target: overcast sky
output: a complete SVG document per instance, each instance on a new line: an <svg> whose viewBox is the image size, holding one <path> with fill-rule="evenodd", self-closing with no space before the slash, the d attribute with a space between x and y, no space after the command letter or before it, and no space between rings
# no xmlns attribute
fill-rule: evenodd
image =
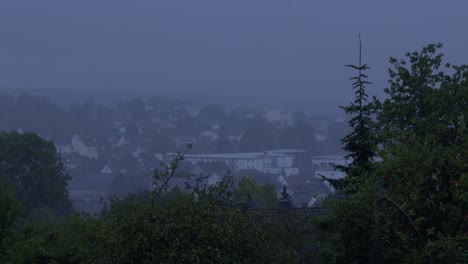
<svg viewBox="0 0 468 264"><path fill-rule="evenodd" d="M418 50L428 43L443 42L447 60L454 63L468 63L468 1L407 1L374 1L250 0L152 0L145 1L129 0L53 0L0 0L0 85L31 88L90 89L113 91L127 89L160 91L170 89L190 92L185 94L212 94L214 99L225 95L238 100L250 95L267 100L286 101L290 103L336 104L348 99L352 94L348 77L354 73L342 65L357 62L357 33L363 37L363 60L373 68L368 73L374 84L369 91L380 94L387 81L388 56L401 57L407 51Z"/></svg>

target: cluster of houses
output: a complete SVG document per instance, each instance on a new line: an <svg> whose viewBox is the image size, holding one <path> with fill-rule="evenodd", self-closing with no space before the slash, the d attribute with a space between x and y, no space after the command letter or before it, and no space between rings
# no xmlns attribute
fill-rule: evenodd
<svg viewBox="0 0 468 264"><path fill-rule="evenodd" d="M313 206L317 205L322 197L334 192L334 190L327 181L322 181L323 177L334 179L339 179L345 176L342 172L335 170L335 165L347 165L348 161L342 156L315 156L306 150L288 149L280 149L261 152L213 154L184 154L184 162L191 165L187 172L195 175L200 174L209 174L207 180L208 185L216 184L228 171L241 177L249 177L261 184L274 184L279 193L283 186L286 186L296 206L301 205ZM126 170L116 163L102 163L101 167L97 167L95 173L88 173L83 177L73 179L69 185L69 196L77 210L99 215L104 205L105 198L113 193L111 187L117 178L127 174L128 178L136 175L129 175ZM98 151L96 147L87 146L78 136L73 136L70 146L58 146L57 148L63 156L69 156L78 155L90 160L99 160ZM173 160L175 153L156 154L148 155L155 159L150 162L139 157L145 152L139 147L129 154L138 161L137 166L148 167L153 172L160 162L169 162ZM179 178L171 182L171 186L178 186L181 190L185 187L187 179ZM146 190L152 188L151 171L144 177ZM210 165L220 164L225 165L216 171L205 169ZM72 169L77 166L77 162L64 161L68 169ZM256 173L252 177L252 172Z"/></svg>
<svg viewBox="0 0 468 264"><path fill-rule="evenodd" d="M204 154L185 154L184 162L191 164L189 173L196 174L211 174L207 180L208 185L215 184L222 178L221 174L229 172L242 176L245 171L246 176L258 180L263 184L274 184L279 192L283 186L287 186L289 192L297 205L306 204L313 207L320 198L334 191L326 181L322 181L322 176L335 179L344 178L344 173L334 170L334 165L346 165L347 161L341 156L312 156L308 151L292 149L282 149L248 153ZM106 164L96 173L89 174L83 179L71 181L69 188L70 198L78 210L94 213L99 213L102 209L103 204L99 201L110 194L110 188L118 174L125 174L125 170L113 168ZM96 157L93 149L86 149L85 145L76 143L79 138L75 138L74 142L80 148L60 148L58 149L79 153L90 158ZM155 153L152 157L161 162L171 162L176 154L172 153L160 154ZM222 171L214 173L205 169L208 164L223 164ZM170 184L184 188L186 179L177 179ZM151 189L151 175L148 174L146 188ZM253 171L261 175L262 179L249 175ZM136 157L136 153L131 153Z"/></svg>
<svg viewBox="0 0 468 264"><path fill-rule="evenodd" d="M169 109L158 109L146 106L145 111L149 113L144 121L139 121L130 115L116 118L106 126L98 125L92 128L93 135L73 135L69 142L61 142L55 146L63 159L66 167L71 173L73 177L69 185L69 195L77 209L93 213L99 213L102 207L101 198L109 196L114 190L110 187L115 185L116 179L123 177L131 181L137 176L143 179L145 188L152 189L152 174L161 162L169 162L174 158L175 153L153 153L154 149L160 149L160 145L154 139L165 133L167 136L159 143L172 145L175 150L196 142L198 150L205 148L202 152L208 153L186 153L184 161L188 172L194 174L209 174L208 183L215 184L228 171L234 174L254 178L259 184L274 184L280 191L284 185L298 202L313 205L317 195L324 195L334 190L320 177L338 178L345 177L342 173L334 170L333 164L346 164L342 156L314 156L308 151L296 149L283 149L244 153L209 153L219 139L221 128L216 120L207 123L203 131L192 134L173 133L168 131L178 131L178 126L182 127L187 118L196 118L199 114L199 109L193 106L179 106ZM292 112L276 110L268 110L263 112L265 119L279 127L290 127L294 121ZM321 122L313 123L316 128L318 141L326 135L327 128ZM239 143L244 133L240 130L230 134L223 135L231 142ZM215 170L211 169L211 164L224 165ZM185 186L180 180L173 185ZM248 112L241 114L246 118L250 117Z"/></svg>
<svg viewBox="0 0 468 264"><path fill-rule="evenodd" d="M71 140L71 144L69 145L60 145L56 146L58 152L63 155L66 154L75 154L86 157L90 159L98 159L98 156L99 152L97 147L94 147L88 146L82 141L78 135L73 135Z"/></svg>
<svg viewBox="0 0 468 264"><path fill-rule="evenodd" d="M47 126L39 127L31 125L17 116L18 124L24 124L25 131L41 131L39 135L54 141L66 168L73 178L69 183L69 196L79 210L99 213L101 206L100 199L114 193L117 185L129 185L138 178L143 183L137 186L152 189L151 177L160 163L170 161L174 154L172 152L177 151L189 144L195 143L197 153L189 153L185 155L184 168L186 172L210 174L209 183L214 184L228 171L240 177L251 177L260 184L274 184L279 190L285 185L297 201L309 203L311 195L324 194L334 190L319 180L323 176L334 178L345 177L342 173L334 171L332 164L343 164L347 162L341 156L314 156L309 151L294 149L282 149L243 153L234 152L250 149L244 147L252 141L246 141L247 135L260 134L251 132L251 121L261 116L279 131L275 137L280 137L280 131L287 131L298 119L294 112L279 110L262 110L245 108L237 109L228 109L221 106L200 108L190 103L159 98L153 98L144 101L139 99L120 103L115 107L94 106L90 104L62 109L63 124L59 129L52 130ZM333 129L328 121L306 120L312 125L315 141L320 143L315 154L321 153L320 147L329 148L328 136L343 129ZM270 144L272 148L296 145L283 143ZM294 137L295 133L285 133L284 138ZM311 146L302 146L311 150ZM95 205L95 209L90 209L91 205ZM254 147L259 150L265 147ZM17 130L22 133L22 129Z"/></svg>

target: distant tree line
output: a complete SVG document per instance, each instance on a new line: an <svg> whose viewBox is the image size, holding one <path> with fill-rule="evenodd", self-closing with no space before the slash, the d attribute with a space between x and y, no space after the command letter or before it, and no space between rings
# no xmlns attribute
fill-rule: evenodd
<svg viewBox="0 0 468 264"><path fill-rule="evenodd" d="M212 104L200 108L197 114L190 114L186 108L194 107L191 103L176 101L159 97L154 97L147 100L136 98L118 102L115 106L97 104L92 99L66 106L61 106L52 102L46 97L22 93L15 97L9 94L0 94L0 131L16 131L20 129L26 132L34 132L44 137L52 139L58 145L69 144L73 135L77 134L84 140L98 146L108 146L111 139L115 144L122 135L130 142L132 147L141 146L146 146L150 152L157 153L171 152L179 150L176 146L176 138L185 138L196 139L203 131L211 131L216 134L217 139L208 141L198 140L194 152L208 153L255 152L281 148L288 148L308 150L315 154L335 154L340 152L339 138L344 132L346 127L329 126L329 139L325 142L319 142L316 138L316 132L302 110L292 113L292 126L279 126L267 121L264 115L264 111L252 109L236 109L228 113L222 105ZM119 127L125 128L125 133L119 132Z"/></svg>

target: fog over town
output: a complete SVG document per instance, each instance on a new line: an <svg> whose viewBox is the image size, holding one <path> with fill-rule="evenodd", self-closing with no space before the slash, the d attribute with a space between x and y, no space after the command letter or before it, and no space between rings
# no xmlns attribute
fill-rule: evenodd
<svg viewBox="0 0 468 264"><path fill-rule="evenodd" d="M395 263L463 263L466 258L466 194L467 84L468 40L467 3L434 1L363 1L247 0L113 1L3 0L0 6L0 213L7 216L0 225L0 261L8 263L239 263Z"/></svg>

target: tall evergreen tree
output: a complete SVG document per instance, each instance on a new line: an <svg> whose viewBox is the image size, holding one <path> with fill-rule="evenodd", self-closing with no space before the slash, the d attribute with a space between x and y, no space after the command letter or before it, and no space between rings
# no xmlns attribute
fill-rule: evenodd
<svg viewBox="0 0 468 264"><path fill-rule="evenodd" d="M362 64L362 49L361 38L359 34L359 60L358 65L344 65L357 71L358 75L350 78L353 82L352 87L355 92L355 100L348 106L341 106L345 113L352 116L348 123L352 131L342 139L343 150L347 152L346 159L351 159L352 161L349 166L337 165L336 169L340 170L347 174L347 180L330 180L331 184L338 189L344 189L349 179L366 174L370 169L370 163L376 155L376 149L377 143L374 131L375 125L372 119L376 104L372 103L367 103L368 98L365 85L371 84L371 82L365 80L369 77L363 72L370 68L367 64Z"/></svg>
<svg viewBox="0 0 468 264"><path fill-rule="evenodd" d="M389 88L385 90L387 97L379 106L376 113L376 122L379 144L378 156L382 159L376 167L371 161L367 163L368 171L357 173L352 163L350 167L350 175L344 182L344 192L351 195L341 200L332 200L326 205L334 209L334 215L327 220L327 224L335 228L334 234L327 233L325 239L332 238L329 243L334 249L329 262L342 263L395 263L399 262L414 263L466 263L467 226L466 213L468 202L468 131L466 125L468 121L468 65L454 66L446 64L446 73L442 67L442 53L437 53L442 44L431 44L423 48L421 52L408 52L403 59L389 59L392 66L390 73Z"/></svg>

